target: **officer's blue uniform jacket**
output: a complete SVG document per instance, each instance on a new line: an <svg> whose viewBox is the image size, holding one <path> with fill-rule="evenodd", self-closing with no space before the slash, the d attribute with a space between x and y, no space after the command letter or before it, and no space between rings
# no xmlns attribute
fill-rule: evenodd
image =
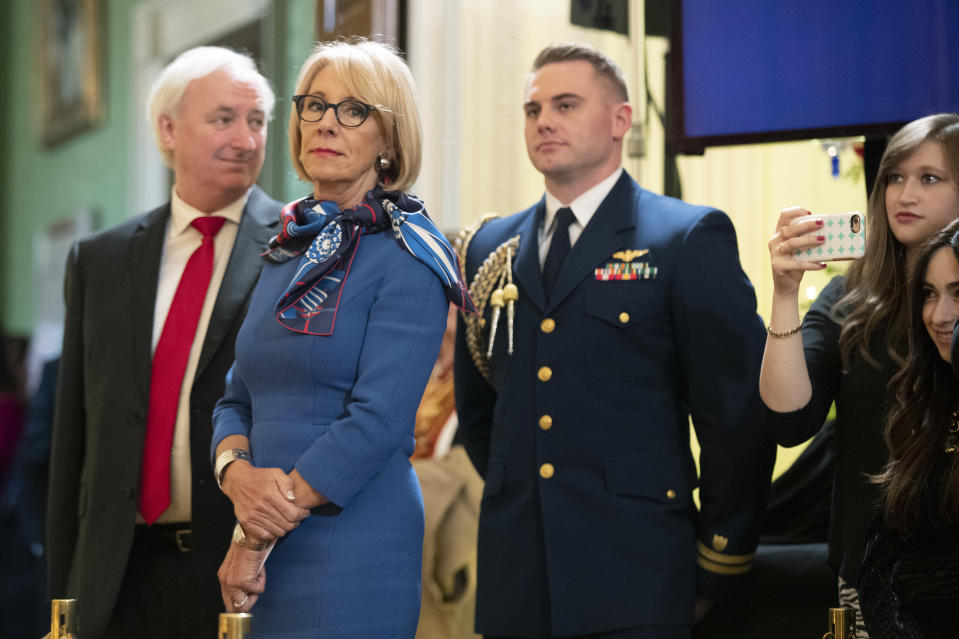
<svg viewBox="0 0 959 639"><path fill-rule="evenodd" d="M462 437L473 462L486 482L481 509L476 627L482 634L507 636L570 635L645 626L689 627L696 595L716 599L734 591L747 576L758 539L775 449L764 432L758 393L758 375L765 335L752 286L740 266L734 229L725 213L647 192L624 172L571 248L549 300L543 292L537 234L545 212L545 199L523 212L485 224L469 244L465 268L469 283L485 258L510 237L520 235L512 276L518 288L512 356L507 354L506 317L501 317L490 363L490 382L480 374L469 354L461 318L457 339L456 400ZM690 416L701 446L701 482L690 449ZM699 486L702 509L696 509L692 491Z"/></svg>

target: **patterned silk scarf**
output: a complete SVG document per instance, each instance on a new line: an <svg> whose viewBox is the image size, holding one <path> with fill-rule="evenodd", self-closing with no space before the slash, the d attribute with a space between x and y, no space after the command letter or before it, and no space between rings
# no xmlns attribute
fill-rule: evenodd
<svg viewBox="0 0 959 639"><path fill-rule="evenodd" d="M332 335L339 299L353 259L362 236L392 229L397 242L414 257L429 267L440 279L450 302L467 312L477 313L460 273L456 255L446 239L426 214L422 202L413 196L397 191L387 191L377 187L356 207L341 212L334 202L306 198L287 204L281 214L281 230L270 242L270 249L263 255L269 262L282 263L296 257L301 257L298 269L275 305L276 318L281 324L294 331L317 335Z"/></svg>

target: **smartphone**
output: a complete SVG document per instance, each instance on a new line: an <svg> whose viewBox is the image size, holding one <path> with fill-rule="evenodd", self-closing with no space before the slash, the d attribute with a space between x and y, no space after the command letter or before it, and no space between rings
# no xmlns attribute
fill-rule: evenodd
<svg viewBox="0 0 959 639"><path fill-rule="evenodd" d="M865 250L865 242L866 230L865 217L859 210L850 212L810 216L814 219L820 219L824 222L822 226L809 233L816 235L824 235L826 239L825 243L795 253L795 259L802 261L812 261L819 262L857 259L863 257Z"/></svg>

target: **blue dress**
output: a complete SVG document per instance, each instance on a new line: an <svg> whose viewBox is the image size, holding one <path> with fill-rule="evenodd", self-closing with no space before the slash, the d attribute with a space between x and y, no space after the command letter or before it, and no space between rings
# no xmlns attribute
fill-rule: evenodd
<svg viewBox="0 0 959 639"><path fill-rule="evenodd" d="M312 487L330 500L277 543L265 564L266 590L253 608L253 636L262 639L414 637L418 620L424 514L418 482L408 459L414 449L413 428L416 411L439 349L446 322L448 303L437 275L398 245L390 231L362 236L343 288L332 336L316 336L294 332L276 321L273 306L297 269L298 258L282 264L265 264L236 343L236 361L227 379L226 393L214 412L213 449L226 435L248 435L255 466L296 469Z"/></svg>

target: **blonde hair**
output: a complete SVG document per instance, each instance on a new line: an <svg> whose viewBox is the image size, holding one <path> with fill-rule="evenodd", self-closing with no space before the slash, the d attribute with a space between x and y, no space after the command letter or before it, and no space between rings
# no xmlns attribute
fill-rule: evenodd
<svg viewBox="0 0 959 639"><path fill-rule="evenodd" d="M863 358L875 366L877 362L870 352L870 340L881 328L885 333L884 338L888 352L894 361L901 362L908 328L908 315L905 304L908 278L905 246L896 239L889 225L885 196L891 173L928 139L940 144L950 176L954 183L959 184L959 115L952 113L940 113L915 120L903 126L889 141L880 162L877 178L869 197L867 224L867 244L865 256L851 265L847 273L847 293L833 308L842 327L839 342L844 367L848 370L853 350L858 349Z"/></svg>
<svg viewBox="0 0 959 639"><path fill-rule="evenodd" d="M275 96L266 78L260 74L253 59L248 55L219 46L202 46L190 49L182 53L163 69L152 84L147 101L146 117L153 129L158 148L166 164L172 168L173 152L164 145L159 119L164 114L175 120L186 88L194 80L202 78L222 69L239 81L251 83L262 100L267 120L272 119L275 102Z"/></svg>
<svg viewBox="0 0 959 639"><path fill-rule="evenodd" d="M391 167L380 172L379 184L387 189L408 190L418 177L422 159L422 132L418 104L418 96L410 69L394 49L388 45L359 38L318 44L301 68L296 84L295 94L307 94L316 74L329 66L351 97L376 106L372 114L380 125ZM299 119L294 102L290 110L289 133L290 157L297 174L303 181L312 182L299 159L302 141Z"/></svg>

